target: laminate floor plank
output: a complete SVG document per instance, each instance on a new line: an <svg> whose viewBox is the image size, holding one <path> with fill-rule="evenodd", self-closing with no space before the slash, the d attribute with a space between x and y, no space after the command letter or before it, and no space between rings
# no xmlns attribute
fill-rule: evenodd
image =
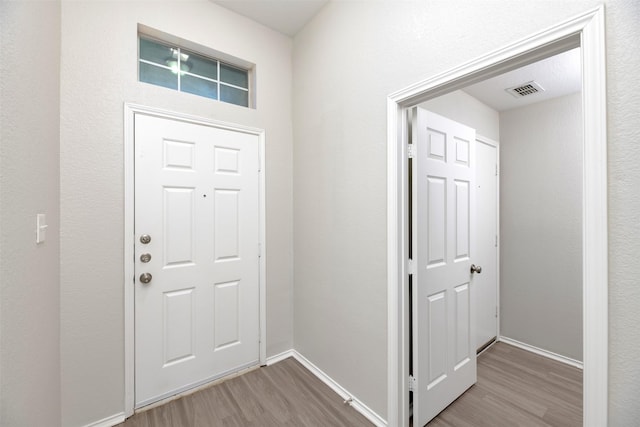
<svg viewBox="0 0 640 427"><path fill-rule="evenodd" d="M582 427L582 370L501 342L493 345L478 357L478 382L429 423L429 427Z"/></svg>
<svg viewBox="0 0 640 427"><path fill-rule="evenodd" d="M367 419L341 400L338 395L292 357L273 365L255 370L132 416L117 427L368 427L373 426ZM426 426L433 427L577 427L582 425L582 371L569 366L503 343L495 343L478 358L478 382Z"/></svg>
<svg viewBox="0 0 640 427"><path fill-rule="evenodd" d="M117 427L315 427L324 426L347 427L370 427L371 423L353 408L345 404L338 395L292 357L273 365L257 369L146 411L139 412Z"/></svg>

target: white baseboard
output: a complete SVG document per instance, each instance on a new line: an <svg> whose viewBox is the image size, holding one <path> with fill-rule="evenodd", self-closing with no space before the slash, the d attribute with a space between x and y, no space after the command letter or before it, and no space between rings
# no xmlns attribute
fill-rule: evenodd
<svg viewBox="0 0 640 427"><path fill-rule="evenodd" d="M102 419L86 425L85 427L111 427L121 423L125 421L125 413L120 413Z"/></svg>
<svg viewBox="0 0 640 427"><path fill-rule="evenodd" d="M376 426L381 427L387 427L387 422L357 398L352 395L344 388L302 355L295 350L291 350L292 354L294 358L341 397L347 403L360 413Z"/></svg>
<svg viewBox="0 0 640 427"><path fill-rule="evenodd" d="M299 362L308 370L340 396L348 404L374 424L379 427L387 427L387 422L358 399L354 397L344 388L296 350L291 349L274 356L269 357L266 362L268 366L276 363L291 357L295 358Z"/></svg>
<svg viewBox="0 0 640 427"><path fill-rule="evenodd" d="M271 356L266 359L266 365L269 366L279 362L286 359L290 357L294 357L294 350L290 349L279 354L272 356Z"/></svg>
<svg viewBox="0 0 640 427"><path fill-rule="evenodd" d="M497 340L498 341L520 348L545 357L564 363L583 370L583 362L549 351L503 336L499 336Z"/></svg>

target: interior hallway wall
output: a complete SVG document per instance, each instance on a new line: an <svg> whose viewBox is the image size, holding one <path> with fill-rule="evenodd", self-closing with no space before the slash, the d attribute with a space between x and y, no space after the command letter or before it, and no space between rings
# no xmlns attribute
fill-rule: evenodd
<svg viewBox="0 0 640 427"><path fill-rule="evenodd" d="M603 3L596 0L556 1L436 0L425 1L330 2L294 39L294 248L295 252L294 341L298 350L372 409L386 418L387 396L386 179L386 95L551 26ZM640 56L632 54L640 49L640 4L633 0L606 0L606 18L609 137L610 350L610 426L633 425L640 416L640 407L634 399L640 394L640 365L636 363L640 347L639 313L640 295L635 268L635 254L640 253L640 223L634 219L640 215L640 195L635 189L640 181L640 125L640 102L634 91L635 77L640 70Z"/></svg>
<svg viewBox="0 0 640 427"><path fill-rule="evenodd" d="M500 135L500 116L498 112L462 90L458 90L422 103L420 106L430 111L470 127L476 130L476 135L485 137L495 141L499 141Z"/></svg>
<svg viewBox="0 0 640 427"><path fill-rule="evenodd" d="M62 1L61 133L61 226L62 424L69 427L85 425L121 413L124 409L123 246L123 214L124 192L123 103L129 102L266 129L267 243L267 354L273 355L292 348L292 194L291 39L205 0L187 1L66 1ZM257 109L249 109L143 83L137 81L137 23L246 60L256 64Z"/></svg>
<svg viewBox="0 0 640 427"><path fill-rule="evenodd" d="M503 336L577 360L582 362L582 311L582 155L582 98L580 92L543 102L502 112L500 116L501 145L500 196L500 332Z"/></svg>
<svg viewBox="0 0 640 427"><path fill-rule="evenodd" d="M60 426L60 333L59 320L60 292L59 269L59 208L60 70L60 1L2 1L0 8L0 77L0 425L4 427L43 426ZM36 245L36 216L39 212L46 214L46 241Z"/></svg>

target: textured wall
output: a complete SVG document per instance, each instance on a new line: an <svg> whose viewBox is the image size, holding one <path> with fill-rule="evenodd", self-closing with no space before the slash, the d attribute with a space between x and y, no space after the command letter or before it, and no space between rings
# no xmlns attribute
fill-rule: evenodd
<svg viewBox="0 0 640 427"><path fill-rule="evenodd" d="M610 427L635 426L640 418L640 363L636 360L640 350L640 289L637 276L636 265L640 248L640 193L638 189L640 178L640 100L629 88L636 84L636 77L640 71L640 11L640 2L633 0L619 0L606 2L608 107L609 223L609 390Z"/></svg>
<svg viewBox="0 0 640 427"><path fill-rule="evenodd" d="M62 1L61 135L61 231L62 421L65 426L84 425L122 412L124 395L123 254L123 200L123 102L132 102L266 129L267 198L267 354L272 355L292 348L292 201L291 40L207 1ZM137 27L139 23L257 64L257 109L244 108L137 82Z"/></svg>
<svg viewBox="0 0 640 427"><path fill-rule="evenodd" d="M59 230L59 118L60 2L3 1L0 7L1 52L0 77L0 425L7 427L60 425ZM46 242L35 245L36 213L46 213L48 226Z"/></svg>
<svg viewBox="0 0 640 427"><path fill-rule="evenodd" d="M500 283L501 335L577 360L582 360L582 123L581 94L578 93L503 112L500 115L500 157L501 161L500 182Z"/></svg>
<svg viewBox="0 0 640 427"><path fill-rule="evenodd" d="M295 252L294 339L296 348L377 412L386 415L386 95L428 76L432 76L599 5L598 1L497 0L433 1L330 2L294 39L294 246ZM610 426L634 425L640 417L640 366L635 359L640 350L639 322L640 293L633 262L640 250L640 198L635 188L640 181L639 130L640 105L633 89L640 66L640 3L633 0L606 0L607 25L609 145L610 327Z"/></svg>

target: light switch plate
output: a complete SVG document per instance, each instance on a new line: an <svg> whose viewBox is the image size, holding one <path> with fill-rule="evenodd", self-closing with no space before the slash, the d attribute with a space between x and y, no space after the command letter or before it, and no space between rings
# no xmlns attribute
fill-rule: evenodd
<svg viewBox="0 0 640 427"><path fill-rule="evenodd" d="M44 214L37 214L36 223L36 242L37 244L42 243L45 241L46 237L46 229L48 226L46 223L46 215Z"/></svg>

